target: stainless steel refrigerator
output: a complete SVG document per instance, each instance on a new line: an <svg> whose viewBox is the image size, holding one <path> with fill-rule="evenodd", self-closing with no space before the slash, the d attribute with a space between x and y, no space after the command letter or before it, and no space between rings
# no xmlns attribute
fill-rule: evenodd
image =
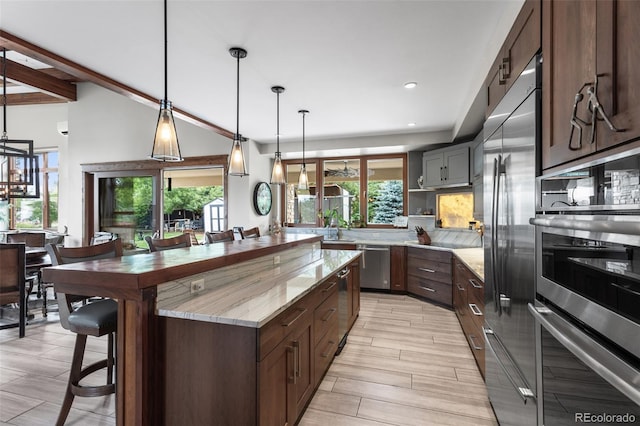
<svg viewBox="0 0 640 426"><path fill-rule="evenodd" d="M535 179L539 164L536 147L539 136L540 74L540 58L535 56L484 124L484 186L485 248L485 309L486 383L491 403L501 425L536 425L535 323L527 308L527 304L535 300L535 241L534 226L529 224L529 219L535 216Z"/></svg>

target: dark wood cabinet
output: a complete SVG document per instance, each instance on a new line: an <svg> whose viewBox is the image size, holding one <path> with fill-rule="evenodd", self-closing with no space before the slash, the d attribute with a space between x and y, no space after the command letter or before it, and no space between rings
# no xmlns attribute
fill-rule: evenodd
<svg viewBox="0 0 640 426"><path fill-rule="evenodd" d="M483 377L485 373L485 352L484 339L482 331L484 320L484 282L478 277L458 259L454 257L453 280L453 306L462 328L468 343L474 356L479 369Z"/></svg>
<svg viewBox="0 0 640 426"><path fill-rule="evenodd" d="M406 271L407 247L403 246L391 246L391 265L390 267L391 283L390 287L392 291L396 291L405 292L407 288L406 281Z"/></svg>
<svg viewBox="0 0 640 426"><path fill-rule="evenodd" d="M438 303L448 307L452 307L452 288L451 255L449 251L409 247L407 251L407 290L408 292Z"/></svg>
<svg viewBox="0 0 640 426"><path fill-rule="evenodd" d="M358 317L360 309L360 280L359 276L360 270L360 266L359 262L353 262L349 267L351 272L348 278L348 305L350 306L348 328L351 329Z"/></svg>
<svg viewBox="0 0 640 426"><path fill-rule="evenodd" d="M547 169L595 154L602 155L611 148L640 137L640 73L636 72L640 64L640 27L636 24L640 19L640 3L633 1L600 0L594 1L566 0L545 0L543 10L543 107L542 158L543 168ZM590 91L594 93L602 109L594 121L589 107ZM611 123L618 131L613 131L604 119L604 114ZM575 127L571 124L574 108L577 119ZM582 128L581 136L578 127Z"/></svg>
<svg viewBox="0 0 640 426"><path fill-rule="evenodd" d="M488 117L533 57L541 47L541 0L526 0L495 60L485 81L485 85L487 93L487 101L486 116Z"/></svg>

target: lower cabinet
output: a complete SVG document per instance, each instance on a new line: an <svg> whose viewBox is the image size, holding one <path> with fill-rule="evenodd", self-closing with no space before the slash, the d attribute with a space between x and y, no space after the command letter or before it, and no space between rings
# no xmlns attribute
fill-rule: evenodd
<svg viewBox="0 0 640 426"><path fill-rule="evenodd" d="M409 247L407 251L407 290L408 292L438 303L448 307L452 307L452 284L451 261L452 256L449 251L428 249Z"/></svg>
<svg viewBox="0 0 640 426"><path fill-rule="evenodd" d="M474 356L479 369L484 378L485 373L485 352L484 339L482 331L484 320L484 283L468 268L458 259L454 257L453 300L454 309L459 320L465 336Z"/></svg>
<svg viewBox="0 0 640 426"><path fill-rule="evenodd" d="M293 425L301 415L331 363L338 347L339 296L337 273L259 329L248 327L175 318L159 317L158 335L163 349L158 355L162 371L157 372L164 388L162 413L159 417L162 424L219 424L275 426ZM350 270L348 283L350 328L359 311L359 262L356 260L346 267Z"/></svg>
<svg viewBox="0 0 640 426"><path fill-rule="evenodd" d="M405 292L407 289L406 280L406 271L407 247L403 246L391 246L391 268L390 266L391 281L390 289L393 291L398 291Z"/></svg>

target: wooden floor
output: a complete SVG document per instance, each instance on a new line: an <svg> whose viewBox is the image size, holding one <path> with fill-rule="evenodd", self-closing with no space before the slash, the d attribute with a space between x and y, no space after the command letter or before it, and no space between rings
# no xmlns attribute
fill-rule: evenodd
<svg viewBox="0 0 640 426"><path fill-rule="evenodd" d="M303 426L380 425L497 425L483 383L454 313L450 311L409 297L375 293L362 293L361 312L342 353L336 358L300 422ZM56 314L51 313L48 320L27 326L27 338L17 339L17 329L0 330L0 425L50 425L55 423L65 389L75 336L60 327ZM75 398L67 425L115 425L115 401L113 396L97 398ZM106 352L106 340L89 337L85 363L99 359Z"/></svg>

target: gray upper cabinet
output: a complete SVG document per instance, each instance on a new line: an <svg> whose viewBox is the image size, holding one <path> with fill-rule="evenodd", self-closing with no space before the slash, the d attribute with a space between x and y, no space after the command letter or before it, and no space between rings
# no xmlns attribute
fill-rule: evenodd
<svg viewBox="0 0 640 426"><path fill-rule="evenodd" d="M431 152L425 152L423 156L423 168L425 187L432 188L437 188L461 186L465 186L470 184L469 162L469 145L443 150L438 150Z"/></svg>

